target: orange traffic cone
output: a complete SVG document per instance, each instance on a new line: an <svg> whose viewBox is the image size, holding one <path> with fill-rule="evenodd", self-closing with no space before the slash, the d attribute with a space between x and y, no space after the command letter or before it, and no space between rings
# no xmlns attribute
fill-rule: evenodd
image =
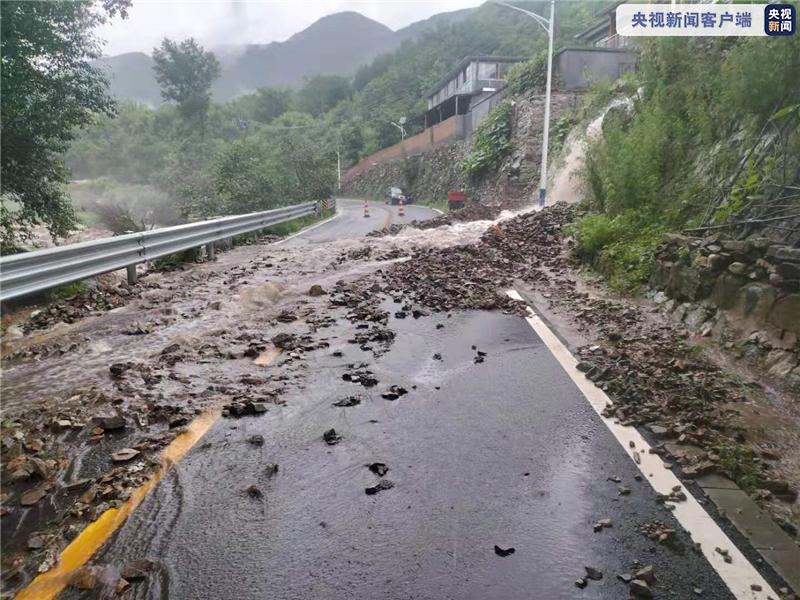
<svg viewBox="0 0 800 600"><path fill-rule="evenodd" d="M364 217L368 217L367 218L370 216L369 213L368 203L365 199L364 206Z"/></svg>
<svg viewBox="0 0 800 600"><path fill-rule="evenodd" d="M399 200L398 216L402 217L405 216L404 209L404 204L402 199Z"/></svg>

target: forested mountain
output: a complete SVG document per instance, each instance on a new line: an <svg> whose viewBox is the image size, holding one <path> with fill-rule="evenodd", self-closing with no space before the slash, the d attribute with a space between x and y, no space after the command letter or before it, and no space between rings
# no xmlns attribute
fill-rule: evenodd
<svg viewBox="0 0 800 600"><path fill-rule="evenodd" d="M300 88L307 78L316 75L352 75L357 68L368 63L378 56L394 50L402 41L412 39L431 29L466 18L473 8L436 15L408 26L395 32L384 25L355 12L344 12L325 16L284 42L275 42L267 44L231 45L212 50L219 56L223 71L213 88L215 100L227 100L254 91L260 87L279 87ZM130 100L154 106L161 102L159 90L152 72L153 59L145 52L133 52L103 58L95 63L105 71L110 81L112 94L120 100Z"/></svg>
<svg viewBox="0 0 800 600"><path fill-rule="evenodd" d="M285 87L263 87L230 100L212 102L202 131L183 121L174 104L161 104L157 108L122 102L115 117L100 117L71 147L65 159L74 179L106 178L134 185L156 185L181 204L180 211L188 218L261 209L318 195L335 184L337 152L344 168L377 150L399 141L399 130L391 124L404 115L410 120L409 134L420 128L413 119L425 109L424 91L467 54L493 54L534 56L547 47L546 35L534 20L499 5L488 3L469 11L444 13L388 36L393 39L405 37L397 48L356 69L352 76L318 75L308 78L298 90ZM568 43L605 5L588 1L557 5L556 44ZM236 58L229 47L218 53L222 74L214 85L231 85L235 68L277 77L273 67L264 67L251 53L252 63ZM386 43L384 26L373 27L364 17L349 14L332 16L315 25L327 29L329 41L344 21L369 27L378 40L373 47ZM287 41L301 47L308 42L308 30ZM542 12L550 6L546 1L518 4ZM321 63L331 65L323 50L315 50Z"/></svg>

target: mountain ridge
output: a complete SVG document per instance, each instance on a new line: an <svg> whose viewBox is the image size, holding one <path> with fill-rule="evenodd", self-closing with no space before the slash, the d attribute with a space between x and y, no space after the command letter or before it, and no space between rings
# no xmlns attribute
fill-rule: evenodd
<svg viewBox="0 0 800 600"><path fill-rule="evenodd" d="M368 64L377 56L391 52L406 40L412 39L440 25L466 17L474 8L437 14L394 31L385 25L354 11L345 11L324 16L284 41L261 44L227 45L218 49L211 48L218 56L221 66L221 75L212 88L214 99L224 101L254 91L260 87L300 88L307 78L317 75L334 75L351 76L361 66ZM161 103L160 92L152 70L152 57L144 52L129 52L118 55L107 56L95 61L94 65L105 71L109 79L111 92L119 100L130 100L153 106Z"/></svg>

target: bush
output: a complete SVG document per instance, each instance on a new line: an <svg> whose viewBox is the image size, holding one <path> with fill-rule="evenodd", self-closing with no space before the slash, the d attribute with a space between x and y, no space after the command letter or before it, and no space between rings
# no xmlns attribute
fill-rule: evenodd
<svg viewBox="0 0 800 600"><path fill-rule="evenodd" d="M473 137L472 148L462 163L463 170L471 176L476 177L497 168L501 160L511 151L512 103L508 100L504 100L494 108L487 118L477 128Z"/></svg>
<svg viewBox="0 0 800 600"><path fill-rule="evenodd" d="M604 214L590 214L581 218L567 230L574 236L578 244L577 249L580 256L591 260L604 248L622 238L624 234L624 228L619 220L610 217Z"/></svg>
<svg viewBox="0 0 800 600"><path fill-rule="evenodd" d="M577 242L577 254L591 264L606 278L613 289L626 293L634 293L647 281L650 275L655 250L660 241L661 228L646 217L639 215L634 216L630 215L611 217L605 214L590 214L581 218L567 229L567 233L574 236Z"/></svg>
<svg viewBox="0 0 800 600"><path fill-rule="evenodd" d="M545 53L539 53L533 58L527 61L515 64L508 72L507 78L509 89L513 94L518 95L533 90L542 93L546 87L547 67L547 58Z"/></svg>

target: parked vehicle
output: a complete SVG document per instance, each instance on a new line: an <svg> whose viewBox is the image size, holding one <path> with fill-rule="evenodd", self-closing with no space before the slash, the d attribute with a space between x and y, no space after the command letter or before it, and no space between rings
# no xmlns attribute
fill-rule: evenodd
<svg viewBox="0 0 800 600"><path fill-rule="evenodd" d="M404 204L408 204L413 202L413 198L410 194L403 191L402 188L396 187L388 187L387 193L387 197L386 204L397 205L402 200Z"/></svg>
<svg viewBox="0 0 800 600"><path fill-rule="evenodd" d="M466 193L462 190L448 190L448 207L451 211L460 209L464 207L466 203L467 197Z"/></svg>

